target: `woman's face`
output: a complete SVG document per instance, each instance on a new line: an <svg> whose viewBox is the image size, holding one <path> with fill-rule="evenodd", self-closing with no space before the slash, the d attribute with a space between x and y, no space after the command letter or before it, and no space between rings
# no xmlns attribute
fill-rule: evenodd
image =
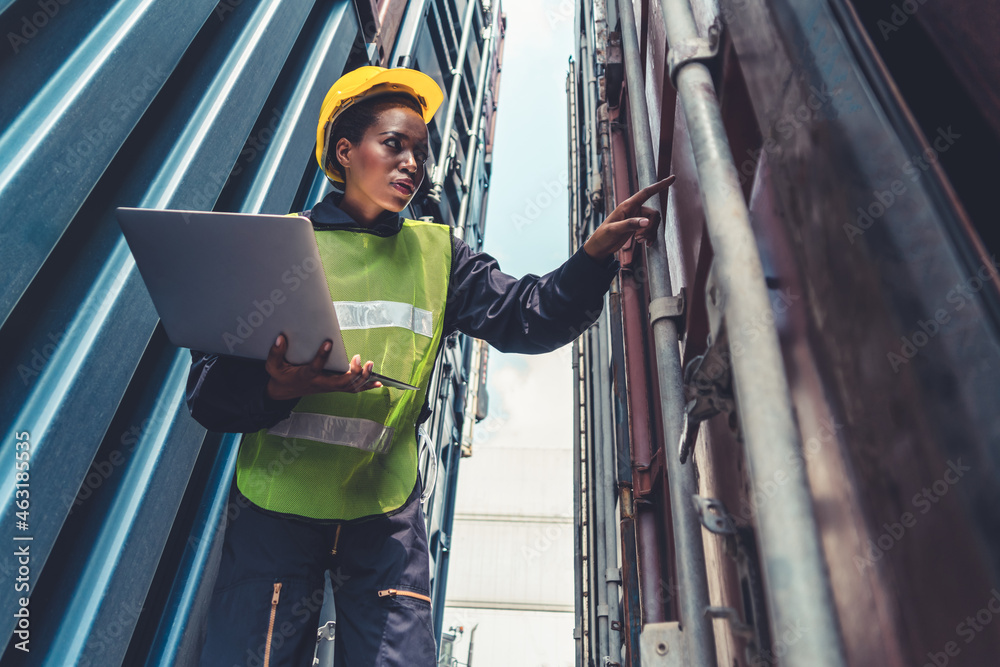
<svg viewBox="0 0 1000 667"><path fill-rule="evenodd" d="M397 106L384 110L374 124L370 126L358 145L352 146L347 139L341 139L336 148L336 157L344 167L346 175L345 196L374 215L381 213L374 208L401 212L408 204L424 178L425 164L429 151L426 126L421 116L409 107Z"/></svg>

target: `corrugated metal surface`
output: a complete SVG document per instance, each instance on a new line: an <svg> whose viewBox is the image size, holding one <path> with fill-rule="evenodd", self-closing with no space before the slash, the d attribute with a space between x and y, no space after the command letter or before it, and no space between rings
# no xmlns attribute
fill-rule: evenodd
<svg viewBox="0 0 1000 667"><path fill-rule="evenodd" d="M350 1L107 0L89 3L20 1L0 3L0 26L9 50L0 60L0 282L0 341L5 351L0 392L2 539L30 547L30 664L183 664L197 645L198 619L207 595L237 438L208 433L191 419L182 401L190 355L168 343L113 215L117 206L280 213L307 208L325 192L312 155L318 106L329 85L347 69L371 62L386 65L397 34L416 33L402 54L448 89L455 31L453 2L383 2L377 19L363 21ZM29 513L18 527L14 462L17 436L31 443ZM490 154L480 150L470 197L471 245L481 236ZM460 424L462 382L439 384L436 420ZM461 186L453 174L445 180L446 205L429 209L417 204L407 216L434 215L439 222L453 223ZM16 561L3 557L0 607L17 609ZM468 378L467 342L463 337L451 351L452 378ZM477 28L464 68L475 74L482 40ZM459 128L471 128L472 94L458 106ZM6 613L0 621L0 635L10 637L17 619ZM432 143L439 144L443 110L429 126ZM445 458L453 428L436 433ZM476 27L498 17L479 8Z"/></svg>

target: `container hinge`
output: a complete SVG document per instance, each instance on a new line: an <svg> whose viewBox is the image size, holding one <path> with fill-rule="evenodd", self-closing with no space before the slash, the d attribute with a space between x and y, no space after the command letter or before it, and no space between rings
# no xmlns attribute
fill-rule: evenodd
<svg viewBox="0 0 1000 667"><path fill-rule="evenodd" d="M620 568L608 568L606 571L606 582L614 582L621 583L621 575Z"/></svg>
<svg viewBox="0 0 1000 667"><path fill-rule="evenodd" d="M609 617L609 606L605 604L598 604L597 607L597 611L596 615L599 617Z"/></svg>
<svg viewBox="0 0 1000 667"><path fill-rule="evenodd" d="M718 336L708 347L704 354L692 358L688 363L684 373L684 386L685 404L679 448L680 463L685 463L691 454L695 445L700 424L718 414L728 414L728 425L740 439L732 387L732 378L728 339L724 325Z"/></svg>
<svg viewBox="0 0 1000 667"><path fill-rule="evenodd" d="M736 530L731 517L726 510L722 502L716 499L693 495L692 498L701 522L706 529L713 533L723 535L736 535Z"/></svg>
<svg viewBox="0 0 1000 667"><path fill-rule="evenodd" d="M677 88L677 74L681 67L692 62L701 62L710 61L717 57L722 28L721 21L717 18L709 28L707 36L684 40L671 47L667 56L667 63L672 84Z"/></svg>
<svg viewBox="0 0 1000 667"><path fill-rule="evenodd" d="M745 616L741 617L736 610L730 607L708 607L705 613L712 618L726 619L731 623L733 633L746 638L745 657L748 664L757 664L763 656L770 656L770 631L767 614L763 584L752 526L737 525L720 500L692 495L701 523L711 532L723 536L724 552L734 560L739 578L740 602L738 606L744 610Z"/></svg>

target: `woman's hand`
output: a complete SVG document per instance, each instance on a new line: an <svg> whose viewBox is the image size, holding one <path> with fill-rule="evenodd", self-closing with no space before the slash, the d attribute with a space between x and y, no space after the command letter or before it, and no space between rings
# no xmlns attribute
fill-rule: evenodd
<svg viewBox="0 0 1000 667"><path fill-rule="evenodd" d="M657 228L660 223L660 214L654 209L643 205L646 201L666 188L674 182L675 176L671 175L644 188L618 205L605 220L584 243L584 251L592 258L598 261L603 261L622 247L634 234L637 241L648 245L656 239Z"/></svg>
<svg viewBox="0 0 1000 667"><path fill-rule="evenodd" d="M271 377L267 385L267 395L274 400L286 400L312 394L336 391L355 393L381 387L381 383L377 381L368 381L373 369L373 362L368 360L362 369L359 355L355 355L350 362L350 369L345 373L339 373L323 370L332 349L332 344L329 340L324 342L311 362L303 365L294 365L286 362L287 340L286 335L280 334L270 351L264 366Z"/></svg>

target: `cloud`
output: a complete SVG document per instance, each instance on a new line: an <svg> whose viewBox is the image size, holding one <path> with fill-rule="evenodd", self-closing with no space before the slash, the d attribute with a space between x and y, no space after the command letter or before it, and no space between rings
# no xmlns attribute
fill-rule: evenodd
<svg viewBox="0 0 1000 667"><path fill-rule="evenodd" d="M491 403L489 418L476 425L475 446L518 448L568 448L572 446L572 385L570 356L563 349L551 353L540 355L508 355L491 350L487 383Z"/></svg>

